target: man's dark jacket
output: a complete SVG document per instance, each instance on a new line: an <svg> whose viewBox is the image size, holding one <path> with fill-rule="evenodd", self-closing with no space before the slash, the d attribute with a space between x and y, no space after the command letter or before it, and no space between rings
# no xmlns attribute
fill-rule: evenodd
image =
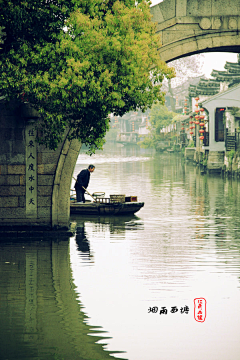
<svg viewBox="0 0 240 360"><path fill-rule="evenodd" d="M78 174L77 178L77 182L75 184L75 189L78 190L82 190L82 185L85 188L87 188L89 183L90 177L90 173L88 169L85 169L83 170Z"/></svg>

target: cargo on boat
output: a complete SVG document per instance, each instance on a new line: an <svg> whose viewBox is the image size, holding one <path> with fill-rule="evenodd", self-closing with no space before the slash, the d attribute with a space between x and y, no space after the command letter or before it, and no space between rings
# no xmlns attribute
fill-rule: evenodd
<svg viewBox="0 0 240 360"><path fill-rule="evenodd" d="M70 207L70 214L96 215L120 215L133 214L140 210L144 206L144 202L138 202L136 196L130 196L126 197L125 195L110 195L110 198L101 198L96 197L94 202L88 201L84 203L75 202L77 201L71 196Z"/></svg>

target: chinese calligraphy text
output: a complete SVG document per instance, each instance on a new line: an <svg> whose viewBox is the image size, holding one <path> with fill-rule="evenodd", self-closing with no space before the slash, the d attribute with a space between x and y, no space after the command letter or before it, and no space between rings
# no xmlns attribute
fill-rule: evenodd
<svg viewBox="0 0 240 360"><path fill-rule="evenodd" d="M26 143L26 214L28 218L35 218L37 215L37 145L35 141L36 137L36 131L34 127L34 122L29 121L26 127L25 133Z"/></svg>
<svg viewBox="0 0 240 360"><path fill-rule="evenodd" d="M175 313L179 312L181 314L188 314L189 310L189 307L186 305L180 308L180 309L176 306L172 306L170 310L163 306L159 309L157 306L151 307L148 308L148 313L159 313L161 315L167 315L169 310L169 313Z"/></svg>
<svg viewBox="0 0 240 360"><path fill-rule="evenodd" d="M194 319L198 322L204 322L206 318L206 300L203 298L195 298L194 301Z"/></svg>

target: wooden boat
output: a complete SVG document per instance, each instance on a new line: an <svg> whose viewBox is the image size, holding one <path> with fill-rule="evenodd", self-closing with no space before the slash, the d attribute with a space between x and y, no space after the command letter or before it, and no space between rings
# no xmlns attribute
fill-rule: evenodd
<svg viewBox="0 0 240 360"><path fill-rule="evenodd" d="M111 203L95 202L87 201L84 203L80 203L73 200L71 200L70 203L70 213L72 214L95 215L122 215L133 214L140 210L144 205L144 202L119 202Z"/></svg>

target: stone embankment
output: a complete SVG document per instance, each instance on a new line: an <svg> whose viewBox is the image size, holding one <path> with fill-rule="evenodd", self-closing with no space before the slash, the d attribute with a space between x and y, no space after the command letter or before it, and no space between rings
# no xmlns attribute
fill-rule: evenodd
<svg viewBox="0 0 240 360"><path fill-rule="evenodd" d="M211 173L216 173L230 175L240 177L240 152L231 150L227 152L221 151L210 151L205 154L201 151L197 151L196 148L190 147L185 149L184 155L186 161L192 162L201 167L204 172Z"/></svg>

